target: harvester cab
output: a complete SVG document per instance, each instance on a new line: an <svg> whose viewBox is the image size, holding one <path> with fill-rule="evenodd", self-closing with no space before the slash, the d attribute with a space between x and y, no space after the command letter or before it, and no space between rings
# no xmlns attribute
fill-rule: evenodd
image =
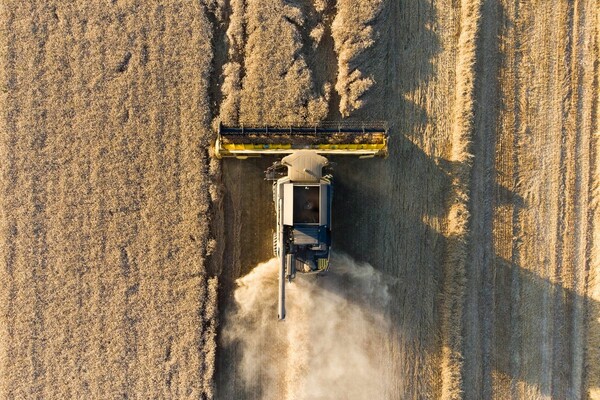
<svg viewBox="0 0 600 400"><path fill-rule="evenodd" d="M285 155L265 171L266 179L273 181L273 198L276 214L276 230L273 236L273 253L279 260L279 286L278 319L285 320L285 285L293 280L297 273L308 274L320 274L328 270L331 246L331 224L333 189L332 175L324 172L331 165L325 155L353 155L365 158L387 155L388 132L384 123L354 124L329 123L311 127L228 127L220 126L215 146L215 154L219 157L234 157L242 159L264 155Z"/></svg>

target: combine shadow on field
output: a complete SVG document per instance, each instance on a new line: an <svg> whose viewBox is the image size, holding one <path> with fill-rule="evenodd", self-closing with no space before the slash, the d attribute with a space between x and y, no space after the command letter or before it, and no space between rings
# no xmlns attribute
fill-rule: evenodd
<svg viewBox="0 0 600 400"><path fill-rule="evenodd" d="M584 351L586 332L600 331L597 317L586 329L587 307L592 313L600 310L600 304L573 289L541 277L524 268L496 255L489 266L493 272L493 293L491 306L482 305L479 316L483 318L485 313L491 313L492 318L489 331L482 329L482 335L489 335L491 348L483 348L481 357L486 358L494 378L506 389L510 390L510 398L518 398L518 386L523 383L530 389L535 388L543 395L555 398L585 398L584 385L585 355ZM480 383L482 398L490 397L492 390L492 377L488 372ZM599 377L589 376L589 387L600 387ZM598 349L589 349L598 355ZM523 365L530 367L524 371Z"/></svg>
<svg viewBox="0 0 600 400"><path fill-rule="evenodd" d="M363 120L385 120L390 124L389 158L365 160L336 157L334 200L333 221L333 249L348 254L356 260L369 263L384 276L388 277L391 297L388 313L392 328L389 347L394 350L391 376L398 376L397 382L390 383L391 398L419 398L439 395L438 378L428 373L437 367L426 364L441 354L440 328L441 322L440 312L443 277L442 261L447 244L442 232L451 190L451 178L447 163L429 155L420 146L430 145L435 139L431 129L436 129L435 122L424 107L409 100L410 94L426 87L430 79L438 73L433 61L442 50L440 39L431 27L436 25L437 16L431 2L388 1L378 20L380 38L373 46L355 60L352 66L373 77L374 85L361 98L363 106L351 114L350 119Z"/></svg>
<svg viewBox="0 0 600 400"><path fill-rule="evenodd" d="M333 217L333 249L351 255L354 259L368 263L389 278L393 298L390 318L406 347L419 348L437 356L441 353L439 333L443 274L442 265L449 240L441 233L452 195L451 190L452 171L457 169L448 160L431 158L418 145L429 117L423 109L403 99L402 94L410 92L427 80L435 70L430 61L440 47L433 31L416 27L407 20L408 29L398 37L390 32L372 48L355 60L356 67L373 76L376 83L363 97L364 106L352 114L351 119L382 119L390 122L390 153L387 159L360 160L341 157L331 157L336 162ZM578 386L576 372L581 365L574 365L573 360L561 362L578 351L583 351L583 344L575 342L576 329L584 329L572 318L586 318L574 314L574 305L592 301L572 290L551 282L493 255L483 265L493 280L491 290L499 293L493 298L495 308L487 310L499 320L490 322L500 344L511 342L511 328L519 341L530 340L522 331L524 327L541 325L541 317L534 315L527 321L513 314L516 307L527 308L532 299L546 298L564 321L550 329L552 372L550 376L541 376L535 368L521 371L510 359L510 349L498 348L479 349L482 353L491 352L480 386L482 390L477 396L490 394L492 377L505 376L515 384L522 381L544 394L559 398L570 398L583 389ZM493 180L495 150L488 153L475 153L475 157L491 157L491 177L484 191L492 194L485 206L493 215L493 208L508 202L517 209L527 207L524 199L506 187L500 186ZM397 375L417 377L399 390L398 397L419 397L418 382L422 365L406 365L400 367ZM397 12L388 14L380 21L384 31L388 24L385 20L411 11L406 3ZM510 295L525 288L519 304L513 304ZM431 22L435 20L432 9L419 3L421 15L430 13ZM480 337L488 335L487 326L481 324ZM520 359L526 360L534 354L519 354ZM478 299L482 304L490 300L479 294ZM509 276L516 286L505 286ZM592 310L598 310L598 304L590 304ZM481 110L488 114L496 110ZM593 325L588 331L600 328ZM466 267L479 268L480 264ZM434 140L429 133L428 141Z"/></svg>
<svg viewBox="0 0 600 400"><path fill-rule="evenodd" d="M518 90L506 81L500 82L502 65L510 71L523 55L519 54L519 38L514 48L508 47L503 36L522 29L500 2L482 0L480 30L477 41L477 60L475 66L473 162L471 193L471 236L467 272L467 291L463 316L463 383L466 397L485 398L498 397L517 398L519 384L551 398L575 398L586 397L583 393L585 333L600 329L596 321L586 329L586 303L590 313L597 313L599 308L596 302L559 282L553 282L532 272L540 269L540 265L521 265L496 254L493 230L513 227L494 226L495 207L509 203L515 216L522 210L536 207L506 188L497 186L494 180L503 172L495 170L496 158L505 149L496 147L501 135L511 134L499 130L512 128L498 124L500 110L507 114L513 111L515 119L526 118L503 99L502 91ZM560 259L557 274L562 275L562 269L574 268L581 283L588 266L572 264L577 262L566 255ZM508 234L515 256L519 254L520 242ZM589 376L591 387L599 387L598 377ZM499 388L510 392L492 393ZM504 152L501 157L513 157ZM548 254L557 250L548 248ZM599 349L594 350L597 359ZM539 230L548 228L540 225Z"/></svg>
<svg viewBox="0 0 600 400"><path fill-rule="evenodd" d="M441 350L438 336L440 324L439 304L443 281L442 262L449 240L437 229L423 222L432 217L445 217L444 200L450 190L451 165L446 160L432 160L420 148L401 136L395 136L391 154L387 160L357 160L337 159L334 205L334 251L343 251L359 261L367 262L389 279L390 291L393 295L390 318L402 341L423 348L427 353L438 355ZM490 398L498 386L510 389L512 398L517 398L519 384L554 398L578 398L584 392L585 368L584 349L587 332L600 332L600 327L597 323L600 307L599 303L570 288L541 277L526 268L494 255L492 247L492 256L481 263L468 265L467 269L486 270L486 276L476 281L482 283L474 299L465 297L465 301L476 301L475 314L470 318L480 320L475 336L479 343L463 343L472 365L465 365L464 378L478 393L467 393L467 397ZM494 208L509 203L517 209L529 207L524 198L492 181L493 201L486 205L492 213ZM588 375L589 387L600 387L600 378ZM547 374L541 372L544 359L549 360ZM389 176L389 163L400 176ZM414 394L408 386L399 395ZM541 340L543 329L547 329L546 343ZM371 305L366 301L360 306L367 310ZM412 372L412 364L401 368ZM470 312L465 303L464 314ZM586 318L592 325L586 327ZM583 268L579 271L583 280Z"/></svg>

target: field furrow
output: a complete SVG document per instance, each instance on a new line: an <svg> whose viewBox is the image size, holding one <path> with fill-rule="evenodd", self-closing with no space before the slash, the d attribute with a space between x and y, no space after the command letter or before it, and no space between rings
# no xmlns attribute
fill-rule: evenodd
<svg viewBox="0 0 600 400"><path fill-rule="evenodd" d="M496 322L495 303L495 276L501 279L508 277L495 275L493 267L495 258L493 237L494 211L494 195L503 189L496 186L494 166L496 147L496 128L497 112L494 106L498 98L498 90L497 77L499 64L497 36L499 29L499 11L497 3L487 1L482 3L481 9L480 30L477 42L477 59L475 67L473 140L472 151L474 155L471 177L469 208L471 215L468 249L466 264L466 280L465 311L462 322L464 339L462 354L464 354L464 395L468 397L480 395L488 399L492 393L492 380L485 377L504 378L498 371L500 366L493 358L493 345L498 333L494 328ZM499 318L506 317L502 313Z"/></svg>

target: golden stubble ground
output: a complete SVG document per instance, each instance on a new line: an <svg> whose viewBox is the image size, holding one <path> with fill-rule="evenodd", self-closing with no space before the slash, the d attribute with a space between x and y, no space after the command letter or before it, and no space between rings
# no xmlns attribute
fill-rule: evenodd
<svg viewBox="0 0 600 400"><path fill-rule="evenodd" d="M337 160L333 247L371 265L388 279L390 331L380 348L392 381L385 385L387 398L571 398L600 396L599 344L600 318L598 107L599 12L596 1L539 3L477 0L447 1L214 0L205 3L116 1L110 3L48 4L9 2L1 5L0 234L0 396L11 398L213 397L213 381L219 398L256 398L262 391L247 391L239 376L239 348L215 348L217 279L219 274L221 314L227 314L234 280L271 256L271 190L260 174L272 160L223 161L223 188L219 188L219 164L210 161L211 122L216 118L228 123L313 121L325 118L384 119L391 123L390 157L385 160Z"/></svg>
<svg viewBox="0 0 600 400"><path fill-rule="evenodd" d="M388 277L394 293L389 310L393 325L381 350L389 355L383 359L394 378L386 387L387 398L573 398L598 395L598 282L598 8L594 1L548 5L498 1L400 1L336 2L334 8L321 1L284 2L258 1L236 2L229 20L240 34L235 41L235 85L224 85L228 104L241 104L234 113L222 106L220 117L229 122L266 122L274 115L289 119L290 110L278 98L299 93L297 86L260 85L265 78L236 55L268 48L279 38L270 27L282 24L299 44L278 46L276 56L260 59L274 83L288 75L275 74L282 59L293 65L304 62L311 68L313 85L302 85L306 98L328 96L327 116L388 120L391 126L390 157L384 160L335 159L334 248L370 264ZM227 239L225 282L248 272L259 261L269 259L272 222L266 217L271 196L269 184L260 189L261 170L271 162L230 160L224 163ZM221 351L217 366L217 386L225 397L252 398L257 392L246 392L236 376L236 349ZM256 6L287 11L261 14L263 30L253 28ZM336 74L318 69L319 62L337 66ZM258 107L243 107L246 98L257 101ZM295 115L306 120L305 102ZM249 31L240 30L240 21L248 20ZM232 82L226 66L225 81Z"/></svg>
<svg viewBox="0 0 600 400"><path fill-rule="evenodd" d="M598 282L599 265L598 242L599 217L598 210L598 43L598 3L593 1L557 2L551 7L519 1L483 4L479 46L481 63L476 73L480 83L475 93L477 103L473 144L471 248L467 268L464 369L465 395L501 398L598 398L600 372L597 361L599 345Z"/></svg>

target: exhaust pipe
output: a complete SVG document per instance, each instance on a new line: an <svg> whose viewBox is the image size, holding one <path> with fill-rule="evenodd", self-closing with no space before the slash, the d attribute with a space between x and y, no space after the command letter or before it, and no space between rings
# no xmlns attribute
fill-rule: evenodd
<svg viewBox="0 0 600 400"><path fill-rule="evenodd" d="M285 320L285 292L286 270L286 259L285 255L281 250L280 259L279 282L279 287L278 310L278 320Z"/></svg>
<svg viewBox="0 0 600 400"><path fill-rule="evenodd" d="M278 246L280 262L279 277L279 284L278 307L278 320L285 320L285 292L286 270L286 258L284 240L284 232L283 225L280 225L278 241ZM280 198L280 203L279 205L281 210L282 201Z"/></svg>

